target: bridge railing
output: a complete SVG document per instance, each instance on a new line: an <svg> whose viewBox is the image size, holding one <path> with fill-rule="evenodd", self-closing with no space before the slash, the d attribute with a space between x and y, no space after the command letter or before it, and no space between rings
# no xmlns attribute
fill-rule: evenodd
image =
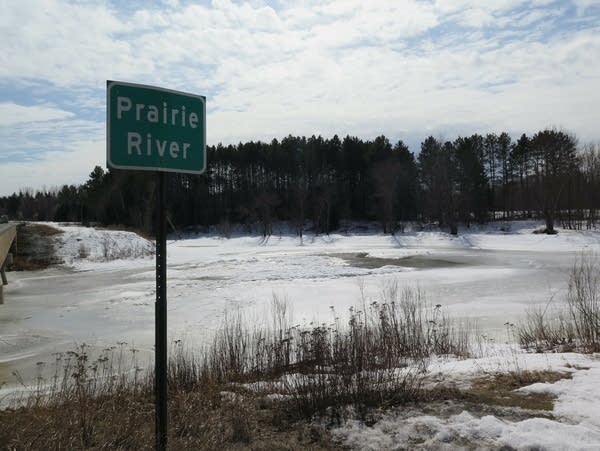
<svg viewBox="0 0 600 451"><path fill-rule="evenodd" d="M3 304L3 286L8 283L5 272L6 266L11 260L11 256L10 251L16 238L16 226L12 224L0 224L0 275L1 279L0 288L0 304Z"/></svg>

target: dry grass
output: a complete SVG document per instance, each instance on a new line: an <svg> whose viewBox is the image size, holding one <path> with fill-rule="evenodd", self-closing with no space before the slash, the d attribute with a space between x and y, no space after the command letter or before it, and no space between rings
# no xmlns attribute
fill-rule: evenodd
<svg viewBox="0 0 600 451"><path fill-rule="evenodd" d="M543 309L534 309L529 312L525 323L520 325L517 333L522 347L539 352L550 351L576 351L591 353L600 351L600 258L593 254L584 254L575 261L569 276L568 292L563 304L553 309L549 309L550 303Z"/></svg>
<svg viewBox="0 0 600 451"><path fill-rule="evenodd" d="M462 395L463 399L483 404L506 407L513 407L530 410L549 412L553 410L555 397L548 394L525 394L514 390L539 382L546 383L553 383L559 380L571 378L571 374L567 373L551 371L511 371L506 373L501 373L478 379L472 384L471 388Z"/></svg>
<svg viewBox="0 0 600 451"><path fill-rule="evenodd" d="M40 270L48 268L51 264L51 262L47 260L38 260L20 256L13 257L13 263L11 264L9 269L15 271L31 271Z"/></svg>
<svg viewBox="0 0 600 451"><path fill-rule="evenodd" d="M27 233L34 235L43 236L53 236L63 234L64 232L51 226L45 224L33 223L27 223L23 227Z"/></svg>
<svg viewBox="0 0 600 451"><path fill-rule="evenodd" d="M335 424L348 410L364 418L370 409L429 399L422 385L427 357L437 353L466 353L466 340L441 313L439 308L428 308L417 290L399 291L391 287L381 299L389 302L373 303L364 310L352 309L348 321L302 327L290 324L285 302L274 299L272 325L265 328L250 327L237 315L229 317L209 346L193 352L180 343L174 344L169 364L169 442L172 449L337 449L326 431L311 422L315 414ZM137 366L137 351L122 344L102 351L94 358L86 346L56 358L51 377L40 378L30 394L18 401L14 408L0 412L0 442L10 449L143 449L154 447L153 375Z"/></svg>
<svg viewBox="0 0 600 451"><path fill-rule="evenodd" d="M469 330L450 321L439 306L430 307L419 289L399 289L396 283L387 284L378 300L365 301L360 308L350 308L347 320L341 320L332 308L332 322L304 326L293 324L285 302L274 296L272 325L268 328L257 328L249 326L239 315L229 315L215 337L205 362L210 367L204 369L220 381L232 376L239 382L267 375L274 377L287 373L313 374L324 369L337 374L356 374L361 372L424 365L426 359L433 355L467 356L469 352Z"/></svg>
<svg viewBox="0 0 600 451"><path fill-rule="evenodd" d="M505 374L494 374L475 380L467 391L446 387L424 388L426 363L430 356L446 353L465 356L468 337L444 318L439 307L428 308L417 290L399 291L391 288L382 294L381 300L362 310L353 309L347 321L301 327L290 324L286 303L274 298L272 324L266 328L250 327L237 315L229 316L212 343L203 349L192 351L180 342L174 343L168 368L169 392L169 449L226 449L311 450L342 449L330 436L325 425L337 425L350 415L369 423L381 409L400 405L418 409L443 401L486 414L544 416L550 418L554 400L552 396L518 393L515 389L537 382L555 382L570 375L548 371L509 371ZM104 350L94 357L85 345L56 359L50 377L38 379L38 384L17 406L0 412L0 443L7 449L152 449L154 445L153 373L138 368L137 351L122 344Z"/></svg>
<svg viewBox="0 0 600 451"><path fill-rule="evenodd" d="M50 449L154 449L154 408L153 399L149 392L139 392L67 402L59 405L43 405L0 412L0 442L7 449L43 450ZM256 399L247 397L236 400L222 399L216 387L201 387L204 389L191 392L172 391L169 398L169 435L168 440L170 449L269 449L294 450L309 449L320 450L337 448L323 429L304 422L286 422L280 418L281 412L277 406L266 407Z"/></svg>
<svg viewBox="0 0 600 451"><path fill-rule="evenodd" d="M154 408L152 375L139 369L136 364L136 350L127 348L122 344L103 351L94 360L85 344L72 352L57 357L52 375L45 379L40 378L30 393L15 401L15 407L0 411L0 444L9 449L154 449ZM207 379L189 379L191 367L187 370L180 366L190 364L176 348L169 366L169 443L171 449L276 449L289 450L312 449L337 449L324 430L307 422L292 421L280 403L271 402L261 394L230 384L216 384Z"/></svg>
<svg viewBox="0 0 600 451"><path fill-rule="evenodd" d="M315 414L339 415L339 407L351 405L356 413L361 414L373 406L392 405L420 398L428 358L434 355L467 356L469 346L469 331L454 324L442 313L441 306L429 307L418 289L399 290L396 284L390 283L382 292L378 301L364 302L361 309L351 308L346 322L339 319L333 310L334 320L330 323L314 324L308 327L292 324L287 312L286 303L274 297L272 326L266 329L249 328L241 317L234 315L227 318L223 327L216 335L202 362L180 365L188 371L193 368L194 375L185 374L185 380L208 377L220 383L227 382L246 383L261 380L275 381L290 397L291 410L299 417L308 418Z"/></svg>
<svg viewBox="0 0 600 451"><path fill-rule="evenodd" d="M62 231L48 225L42 224L22 223L17 228L17 252L9 269L16 271L25 271L45 269L49 266L58 262L54 254L54 247L52 242L52 238L62 234Z"/></svg>
<svg viewBox="0 0 600 451"><path fill-rule="evenodd" d="M545 308L535 307L527 311L527 316L525 322L519 325L517 331L518 339L520 343L524 348L538 352L552 351L557 350L565 352L575 350L576 346L576 332L571 317L565 309L549 309L547 305Z"/></svg>
<svg viewBox="0 0 600 451"><path fill-rule="evenodd" d="M149 231L134 227L120 224L113 224L111 225L94 225L94 229L95 228L99 230L116 231L121 231L132 232L150 241L155 241L155 235Z"/></svg>

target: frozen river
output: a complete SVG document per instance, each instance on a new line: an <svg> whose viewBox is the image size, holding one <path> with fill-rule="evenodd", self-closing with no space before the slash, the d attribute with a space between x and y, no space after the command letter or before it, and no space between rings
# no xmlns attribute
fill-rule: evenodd
<svg viewBox="0 0 600 451"><path fill-rule="evenodd" d="M385 285L391 283L420 288L432 304L441 304L452 317L476 319L481 330L503 339L506 321L517 322L531 305L547 303L554 295L555 303L563 296L572 263L582 251L599 251L600 233L562 231L557 236L533 235L534 223L512 223L508 233L492 228L464 231L456 238L440 232L411 232L393 237L374 233L355 233L305 237L302 242L294 235L273 236L266 242L260 237L235 237L227 240L209 235L168 242L168 317L170 339L183 339L192 344L206 339L222 320L225 311L239 308L256 321L264 318L274 293L289 300L295 322L326 321L333 319L332 305L336 315L344 314L348 308L359 304L362 290L368 300L377 300ZM152 258L103 262L73 257L66 266L41 271L9 273L10 284L5 289L6 304L0 307L0 381L12 382L10 373L16 369L27 379L34 377L36 362L49 360L54 352L72 349L77 342L105 348L123 341L150 354L154 335L154 262ZM65 250L69 248L69 240L83 233L80 227L64 227Z"/></svg>

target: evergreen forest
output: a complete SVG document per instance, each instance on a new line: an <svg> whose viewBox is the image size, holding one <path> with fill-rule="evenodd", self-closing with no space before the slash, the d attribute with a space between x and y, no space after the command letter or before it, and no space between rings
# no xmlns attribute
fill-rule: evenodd
<svg viewBox="0 0 600 451"><path fill-rule="evenodd" d="M267 236L273 233L273 225L285 220L298 235L309 229L321 234L336 230L349 221L377 221L384 233L395 233L403 230L407 222L438 226L456 235L458 224L468 225L502 219L536 218L545 220L547 233L553 233L556 225L571 228L589 228L595 226L600 210L600 146L593 144L579 146L576 137L562 130L549 129L515 140L507 133L468 136L446 141L431 136L425 139L416 155L401 141L392 144L384 135L368 141L353 136L325 138L320 136L302 137L290 136L267 143L259 141L207 147L208 170L201 175L167 173L167 215L171 227L176 230L217 228L226 235L234 223ZM85 183L38 191L26 189L0 199L0 212L15 220L66 221L124 226L148 232L154 228L156 174L152 172L109 170L96 166Z"/></svg>

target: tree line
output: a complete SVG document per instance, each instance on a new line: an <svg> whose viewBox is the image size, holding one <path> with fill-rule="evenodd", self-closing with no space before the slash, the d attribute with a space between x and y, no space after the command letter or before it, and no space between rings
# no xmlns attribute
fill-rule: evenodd
<svg viewBox="0 0 600 451"><path fill-rule="evenodd" d="M276 221L287 221L300 236L307 226L320 233L326 233L339 228L342 221L378 221L384 233L396 233L408 221L437 225L456 235L458 224L484 223L491 220L519 218L543 218L548 233L553 233L556 224L571 228L594 227L600 207L600 145L579 146L576 137L564 131L547 129L530 136L524 134L515 142L508 133L476 134L447 141L431 136L424 140L417 156L400 140L393 145L384 135L368 141L351 136L330 138L289 136L269 143L252 141L235 145L207 146L208 169L204 175L167 174L168 219L175 228L218 226L225 234L231 224L241 224L269 236ZM14 219L66 221L123 225L149 232L153 230L156 178L151 172L108 170L96 166L85 183L40 191L25 190L0 198L0 212Z"/></svg>

